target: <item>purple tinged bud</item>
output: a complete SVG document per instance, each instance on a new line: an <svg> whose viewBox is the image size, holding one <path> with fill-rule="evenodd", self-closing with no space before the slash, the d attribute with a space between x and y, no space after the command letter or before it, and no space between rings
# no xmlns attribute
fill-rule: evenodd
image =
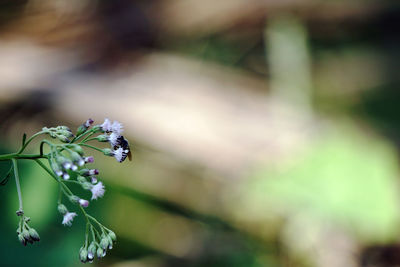
<svg viewBox="0 0 400 267"><path fill-rule="evenodd" d="M92 184L96 184L98 180L96 180L98 179L94 176L91 177L91 182Z"/></svg>
<svg viewBox="0 0 400 267"><path fill-rule="evenodd" d="M78 168L78 166L77 166L73 164L72 163L71 169L72 171L76 171Z"/></svg>
<svg viewBox="0 0 400 267"><path fill-rule="evenodd" d="M87 207L89 206L89 201L84 199L79 199L79 201L78 201L81 206L86 208Z"/></svg>
<svg viewBox="0 0 400 267"><path fill-rule="evenodd" d="M63 176L62 176L64 180L69 180L70 179L70 175L68 173L64 173Z"/></svg>
<svg viewBox="0 0 400 267"><path fill-rule="evenodd" d="M84 158L85 163L93 163L94 161L94 157L93 156L89 156Z"/></svg>
<svg viewBox="0 0 400 267"><path fill-rule="evenodd" d="M90 118L84 123L84 125L87 129L88 128L94 123L94 120Z"/></svg>
<svg viewBox="0 0 400 267"><path fill-rule="evenodd" d="M90 175L98 175L99 173L98 169L91 169L89 172Z"/></svg>

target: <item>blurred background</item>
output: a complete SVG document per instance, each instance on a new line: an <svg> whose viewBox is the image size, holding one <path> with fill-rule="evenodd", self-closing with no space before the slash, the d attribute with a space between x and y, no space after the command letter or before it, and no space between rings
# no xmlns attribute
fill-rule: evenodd
<svg viewBox="0 0 400 267"><path fill-rule="evenodd" d="M0 153L10 153L18 150L23 132L31 135L46 126L66 125L74 129L91 117L99 124L107 117L123 123L133 151L133 161L120 164L95 152L96 164L107 190L104 198L91 204L89 212L117 233L118 242L105 258L91 265L117 267L196 266L379 267L400 266L400 174L399 170L400 126L399 62L400 58L400 4L396 1L361 0L347 1L297 0L229 0L224 1L172 0L141 1L123 0L2 0L0 4ZM63 227L56 207L58 188L51 178L30 161L19 161L25 213L32 218L31 224L41 235L41 243L26 247L21 246L15 233L18 219L15 215L18 204L14 181L1 188L0 247L1 266L81 266L77 256L84 239L84 222L80 214L71 227ZM9 163L0 162L0 174L6 173Z"/></svg>

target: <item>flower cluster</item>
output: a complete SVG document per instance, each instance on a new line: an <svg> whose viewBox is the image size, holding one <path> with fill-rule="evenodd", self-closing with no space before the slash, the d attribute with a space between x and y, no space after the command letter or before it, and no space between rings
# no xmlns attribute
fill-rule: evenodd
<svg viewBox="0 0 400 267"><path fill-rule="evenodd" d="M87 246L87 243L83 246L80 248L79 257L82 263L91 262L92 262L95 256L99 258L101 258L105 256L108 249L112 249L113 245L113 242L117 241L116 240L116 236L114 232L104 227L101 229L102 233L100 236L99 232L95 231L96 233L93 235L95 236L89 246Z"/></svg>
<svg viewBox="0 0 400 267"><path fill-rule="evenodd" d="M104 153L110 156L114 156L118 162L123 162L127 156L130 157L130 150L128 141L120 134L123 132L123 125L116 121L112 122L106 118L103 124L101 125L101 129L105 134L97 136L97 140L101 142L109 142L111 146L111 149L105 150Z"/></svg>
<svg viewBox="0 0 400 267"><path fill-rule="evenodd" d="M80 250L79 257L82 262L92 262L95 256L101 258L105 256L107 250L112 249L113 243L117 240L114 232L107 228L84 210L89 206L89 200L80 197L72 192L68 186L68 182L80 185L83 190L90 191L92 200L96 200L105 194L105 186L98 178L99 170L88 166L94 162L94 157L86 154L84 149L92 149L101 152L105 155L114 157L120 164L127 158L132 159L128 141L122 136L123 128L121 123L107 119L101 124L95 125L93 119L89 119L79 126L75 134L66 126L46 127L26 140L26 135L24 134L21 147L17 153L0 156L0 160L8 160L12 161L12 166L5 179L0 184L5 186L13 169L16 181L20 208L16 213L21 219L17 230L18 238L23 245L41 240L38 233L28 225L30 219L24 215L18 172L17 159L32 159L58 182L60 190L60 196L58 202L58 210L63 217L61 222L65 226L71 226L74 219L78 214L68 209L62 202L64 196L71 203L76 205L86 219L86 231L84 244ZM54 139L61 141L57 143L44 139L40 142L40 154L21 154L32 140L41 134L47 134ZM109 142L111 148L101 148L88 144L91 141ZM49 168L42 160L44 159L48 162ZM43 153L47 146L49 152Z"/></svg>
<svg viewBox="0 0 400 267"><path fill-rule="evenodd" d="M29 243L32 244L36 241L40 241L40 239L39 235L34 228L31 228L28 224L31 218L23 216L23 212L18 215L21 216L20 223L19 221L19 226L17 229L18 238L21 243L25 246Z"/></svg>

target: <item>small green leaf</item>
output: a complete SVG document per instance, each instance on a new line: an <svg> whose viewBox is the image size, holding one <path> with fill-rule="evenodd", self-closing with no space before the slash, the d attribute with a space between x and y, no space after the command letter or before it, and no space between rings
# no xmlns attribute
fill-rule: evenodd
<svg viewBox="0 0 400 267"><path fill-rule="evenodd" d="M26 133L23 134L22 142L22 146L26 145L25 144L26 138Z"/></svg>
<svg viewBox="0 0 400 267"><path fill-rule="evenodd" d="M11 176L11 172L13 168L12 165L9 170L6 174L5 177L1 180L0 185L1 186L2 186L6 185L9 180L10 176Z"/></svg>

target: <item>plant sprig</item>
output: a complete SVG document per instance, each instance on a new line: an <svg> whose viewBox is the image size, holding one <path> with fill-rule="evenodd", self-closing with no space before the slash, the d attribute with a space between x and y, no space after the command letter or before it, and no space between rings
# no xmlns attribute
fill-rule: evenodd
<svg viewBox="0 0 400 267"><path fill-rule="evenodd" d="M29 224L30 218L25 216L23 208L22 195L17 161L22 159L34 161L59 184L59 196L57 204L58 211L63 215L62 225L71 226L74 219L78 213L70 212L62 202L64 196L69 202L78 207L86 222L86 227L84 243L79 252L79 257L82 262L92 262L95 256L101 258L105 256L107 251L113 247L116 237L115 233L86 212L85 208L87 208L90 202L73 193L66 183L72 183L79 184L85 190L90 190L92 194L91 201L104 196L105 190L103 183L97 177L99 171L95 169L89 169L85 167L94 161L93 156L85 156L85 148L91 149L101 152L105 155L114 157L119 162L123 162L131 153L128 141L121 134L123 130L122 124L116 121L112 122L106 118L102 125L93 125L93 120L89 119L79 126L75 135L67 126L45 127L27 139L24 133L21 147L17 152L8 154L0 155L0 161L11 161L12 165L0 183L0 185L5 185L13 172L16 184L19 202L19 208L16 213L20 218L17 230L18 239L25 246L29 243L33 243L40 240L38 233ZM47 135L60 142L55 142L43 138L39 144L39 154L29 154L23 153L33 140L42 135ZM102 148L87 144L88 141L110 142L111 148ZM49 153L44 153L46 145Z"/></svg>

